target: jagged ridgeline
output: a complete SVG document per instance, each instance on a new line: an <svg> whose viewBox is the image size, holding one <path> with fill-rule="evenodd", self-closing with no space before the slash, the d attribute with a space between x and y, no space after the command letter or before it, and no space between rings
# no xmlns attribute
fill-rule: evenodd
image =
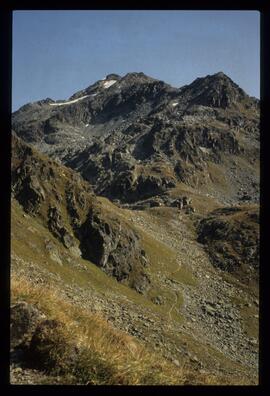
<svg viewBox="0 0 270 396"><path fill-rule="evenodd" d="M70 97L67 101L55 101L48 99L25 105L13 114L12 125L17 135L51 157L76 170L92 184L95 193L127 203L132 203L158 195L176 187L180 182L216 196L221 202L232 202L246 196L253 201L258 201L259 143L259 100L250 97L228 77L222 73L197 79L191 84L178 89L140 73L130 73L123 77L112 74Z"/></svg>
<svg viewBox="0 0 270 396"><path fill-rule="evenodd" d="M12 187L11 268L12 272L11 343L12 366L11 373L13 383L116 384L258 384L259 244L259 175L260 168L259 101L249 96L222 72L201 78L179 89L142 73L112 74L65 100L47 99L25 105L12 114Z"/></svg>

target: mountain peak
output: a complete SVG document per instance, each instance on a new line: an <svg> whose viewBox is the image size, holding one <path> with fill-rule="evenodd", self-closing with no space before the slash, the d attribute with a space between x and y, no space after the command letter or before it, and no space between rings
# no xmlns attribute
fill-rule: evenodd
<svg viewBox="0 0 270 396"><path fill-rule="evenodd" d="M212 77L226 78L229 79L229 78L224 72L220 71L212 75Z"/></svg>
<svg viewBox="0 0 270 396"><path fill-rule="evenodd" d="M192 104L197 104L214 107L226 108L232 106L245 99L249 96L229 77L221 71L212 75L207 75L206 77L202 77L195 79L190 85L186 86L185 90L192 99Z"/></svg>
<svg viewBox="0 0 270 396"><path fill-rule="evenodd" d="M161 193L175 186L176 180L193 185L197 173L202 172L208 179L205 161L219 161L224 152L239 156L244 145L235 132L235 128L246 130L255 147L252 161L256 158L259 112L253 99L248 97L233 81L222 72L196 79L193 83L179 90L170 86L163 81L149 77L143 73L129 73L117 80L118 75L112 74L74 95L73 99L64 102L36 104L13 115L12 126L18 135L77 170L93 185L96 193L125 202L135 202ZM152 171L151 165L155 163L164 163L164 170ZM150 168L144 173L141 161L151 164Z"/></svg>
<svg viewBox="0 0 270 396"><path fill-rule="evenodd" d="M117 80L121 79L121 76L115 73L111 73L106 76L105 80Z"/></svg>
<svg viewBox="0 0 270 396"><path fill-rule="evenodd" d="M154 81L155 79L147 75L142 72L129 72L122 78L125 80L148 81Z"/></svg>
<svg viewBox="0 0 270 396"><path fill-rule="evenodd" d="M235 89L237 89L244 93L244 92L229 76L224 73L225 72L220 71L212 75L207 76L210 82L211 81L213 83L218 83L224 85L232 86Z"/></svg>

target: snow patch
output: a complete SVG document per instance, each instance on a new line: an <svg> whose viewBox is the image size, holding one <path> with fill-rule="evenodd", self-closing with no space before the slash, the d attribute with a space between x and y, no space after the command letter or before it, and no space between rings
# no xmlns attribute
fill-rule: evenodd
<svg viewBox="0 0 270 396"><path fill-rule="evenodd" d="M85 127L88 127L89 125L90 124L85 124Z"/></svg>
<svg viewBox="0 0 270 396"><path fill-rule="evenodd" d="M69 101L57 103L49 103L50 106L60 106L67 105L78 102L79 101L89 96L90 95L86 95L84 96L83 96L79 98Z"/></svg>
<svg viewBox="0 0 270 396"><path fill-rule="evenodd" d="M117 82L117 80L107 80L109 81L105 81L103 84L103 86L106 90L108 88Z"/></svg>
<svg viewBox="0 0 270 396"><path fill-rule="evenodd" d="M89 96L93 97L97 95L97 93L93 93L95 94L92 94Z"/></svg>
<svg viewBox="0 0 270 396"><path fill-rule="evenodd" d="M174 107L178 105L180 103L178 102L173 102L172 105Z"/></svg>

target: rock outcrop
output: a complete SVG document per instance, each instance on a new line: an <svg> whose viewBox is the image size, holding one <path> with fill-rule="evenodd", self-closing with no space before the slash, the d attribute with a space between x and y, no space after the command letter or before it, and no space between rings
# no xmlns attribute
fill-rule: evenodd
<svg viewBox="0 0 270 396"><path fill-rule="evenodd" d="M214 266L223 270L231 273L238 277L245 282L254 281L258 281L259 267L259 219L258 208L241 208L233 207L229 208L219 209L213 212L206 218L201 221L198 228L198 241L204 245Z"/></svg>
<svg viewBox="0 0 270 396"><path fill-rule="evenodd" d="M129 73L125 76L110 75L85 89L74 94L68 101L58 102L47 100L34 103L23 107L13 114L12 124L15 132L26 141L31 142L39 149L79 172L87 180L92 184L95 192L111 199L119 199L122 203L139 201L170 190L179 182L195 188L209 184L222 197L226 193L230 200L239 201L239 190L244 189L252 190L251 201L258 201L259 115L259 102L255 98L251 98L227 76L222 72L197 79L192 83L179 89L140 73ZM212 165L220 167L220 172L228 172L228 160L232 162L239 158L238 165L242 175L234 180L229 176L218 179L209 172ZM234 184L234 191L229 187ZM153 168L159 168L158 172Z"/></svg>
<svg viewBox="0 0 270 396"><path fill-rule="evenodd" d="M69 248L74 246L74 242L73 238L65 227L62 220L62 217L59 210L55 207L49 207L48 214L48 227L50 231L51 231L53 235L60 239L66 248Z"/></svg>
<svg viewBox="0 0 270 396"><path fill-rule="evenodd" d="M38 324L45 319L45 315L39 311L36 307L24 301L15 303L11 306L10 313L10 328L11 348L24 348L29 347L32 337Z"/></svg>
<svg viewBox="0 0 270 396"><path fill-rule="evenodd" d="M52 370L59 374L63 373L72 363L77 358L78 350L75 346L68 342L66 335L66 330L62 324L58 320L47 319L37 325L33 334L26 356L30 365L39 369L49 372Z"/></svg>
<svg viewBox="0 0 270 396"><path fill-rule="evenodd" d="M140 238L132 228L117 215L117 207L111 213L100 205L89 184L73 171L56 163L45 156L41 155L34 149L26 144L17 137L13 135L12 189L14 197L23 207L25 211L31 215L39 216L43 223L50 233L77 257L81 256L95 264L109 275L114 277L119 281L124 282L139 292L144 293L149 288L150 280L145 268L148 262L146 255L141 246ZM57 253L49 252L59 264L61 260ZM53 243L45 243L47 250L52 250Z"/></svg>
<svg viewBox="0 0 270 396"><path fill-rule="evenodd" d="M150 281L144 270L148 263L144 250L142 249L138 235L123 222L107 213L103 213L99 210L93 208L89 213L86 220L79 230L78 233L80 241L80 247L83 257L94 263L109 275L113 276L119 281L128 281L137 291L142 292L146 291L149 286Z"/></svg>

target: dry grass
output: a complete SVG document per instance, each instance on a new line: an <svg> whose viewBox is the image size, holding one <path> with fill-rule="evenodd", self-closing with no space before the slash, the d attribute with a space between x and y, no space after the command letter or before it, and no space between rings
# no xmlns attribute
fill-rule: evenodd
<svg viewBox="0 0 270 396"><path fill-rule="evenodd" d="M212 373L202 374L195 369L189 367L180 361L183 367L179 368L166 360L159 354L150 352L135 338L114 328L100 316L91 314L65 301L61 293L61 285L55 284L53 288L48 286L50 281L46 276L46 287L32 284L35 280L16 277L16 264L11 272L15 275L12 279L12 301L24 300L36 305L51 319L55 319L64 324L66 336L74 345L81 345L84 351L81 355L80 364L77 360L77 375L70 367L70 375L66 374L60 378L65 383L82 383L113 384L117 383L140 384L228 384L250 384L250 379L221 376ZM167 320L169 306L176 303L174 294L153 282L154 289L147 298L108 277L95 266L88 263L86 272L68 264L64 258L64 249L57 240L54 241L62 256L63 266L56 265L46 258L46 252L44 248L44 240L48 237L48 233L38 220L30 217L25 218L19 206L15 204L12 208L13 227L12 249L19 257L23 257L25 264L21 263L19 267L28 263L47 270L60 277L63 282L68 285L74 282L84 288L91 286L103 293L114 291L123 302L122 295L137 305L151 310ZM144 234L143 235L148 255L154 255L153 260L154 270L160 270L160 266L155 266L159 260L167 262L166 272L174 278L179 275L183 282L183 273L170 274L177 269L174 253L163 244L150 243L155 240ZM165 304L160 306L154 304L149 300L156 295L165 295ZM182 299L180 294L176 307L170 312L174 320L183 320L179 313L175 316L175 311L181 307ZM189 337L187 341L191 351L195 350L195 355L200 356L205 353L197 351L193 338ZM34 248L28 245L28 240L35 244ZM211 349L211 353L215 358L217 351ZM179 333L175 338L175 344L179 341ZM30 234L29 227L37 232ZM83 259L76 259L79 263L84 263ZM224 356L218 357L223 363ZM224 366L229 364L224 359ZM111 373L109 377L103 373ZM181 340L186 334L181 334Z"/></svg>
<svg viewBox="0 0 270 396"><path fill-rule="evenodd" d="M26 279L14 276L11 283L12 297L12 302L23 300L35 305L46 314L48 318L54 319L60 322L65 330L66 346L72 343L77 346L80 352L75 365L63 374L63 382L90 384L130 384L134 385L145 384L183 384L185 380L183 370L176 367L161 357L152 353L132 337L125 333L115 329L105 320L97 314L92 314L76 307L65 301L56 290L33 285ZM62 356L58 356L58 365L64 366L61 362Z"/></svg>
<svg viewBox="0 0 270 396"><path fill-rule="evenodd" d="M11 280L12 302L24 300L38 307L49 319L53 319L60 323L61 327L62 347L54 346L52 338L51 346L56 348L53 352L58 367L65 367L64 371L60 372L64 384L113 385L173 385L196 384L220 384L225 382L225 378L221 378L209 373L201 374L186 368L183 361L182 367L176 366L161 356L149 350L137 340L129 335L114 328L98 314L92 314L65 301L58 291L51 288L32 284L27 279L22 277L18 278L14 275ZM75 362L71 364L67 361L63 362L63 358L67 359L67 353L63 353L64 345L68 346L72 345L77 347L79 352ZM59 374L56 367L52 367L51 374ZM59 338L55 333L53 337L59 342ZM62 352L57 355L58 350Z"/></svg>

